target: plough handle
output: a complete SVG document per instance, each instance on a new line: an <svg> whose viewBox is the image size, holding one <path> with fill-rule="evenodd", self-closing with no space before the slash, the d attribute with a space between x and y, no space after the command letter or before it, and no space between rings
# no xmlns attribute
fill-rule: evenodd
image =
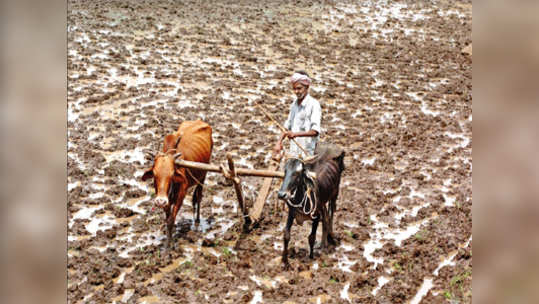
<svg viewBox="0 0 539 304"><path fill-rule="evenodd" d="M285 128L270 115L261 105L258 105L258 106L266 116L278 126L282 131L282 132L286 132L289 131ZM309 155L305 149L293 138L290 139L306 154L304 155Z"/></svg>

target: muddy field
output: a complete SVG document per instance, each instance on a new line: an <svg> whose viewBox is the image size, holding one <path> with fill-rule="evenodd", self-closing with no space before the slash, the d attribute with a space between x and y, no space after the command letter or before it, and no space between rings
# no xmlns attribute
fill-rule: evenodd
<svg viewBox="0 0 539 304"><path fill-rule="evenodd" d="M68 1L68 266L68 303L471 303L472 270L472 80L471 39L472 9L470 1L325 1L319 3L276 1ZM280 256L286 212L273 208L275 193L270 194L259 226L237 245L241 222L234 189L218 174L208 174L201 204L201 225L194 226L190 192L176 220L175 250L165 251L164 212L152 210L153 185L140 181L141 173L153 163L142 151L161 148L163 136L174 131L182 120L202 119L213 126L214 152L211 163L224 164L227 151L232 153L239 167L266 169L271 149L280 132L254 105L263 104L279 121L284 121L293 95L288 85L288 77L297 69L305 69L314 78L311 93L322 105L322 139L346 148L345 167L334 224L339 244L325 253L316 247L314 260L308 259L309 224L292 227L290 271L282 271ZM252 204L264 179L244 176L242 182L248 206Z"/></svg>

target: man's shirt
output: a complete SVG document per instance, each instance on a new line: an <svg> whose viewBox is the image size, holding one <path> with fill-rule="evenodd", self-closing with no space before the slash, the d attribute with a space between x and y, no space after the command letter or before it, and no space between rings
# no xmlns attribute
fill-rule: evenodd
<svg viewBox="0 0 539 304"><path fill-rule="evenodd" d="M321 131L320 124L321 126L321 108L319 102L307 94L301 104L302 105L298 105L297 100L292 103L289 113L288 118L283 126L293 132L301 132L313 130L317 131L319 135L312 137L295 137L294 139L312 156L318 142ZM301 156L302 152L293 141L290 141L290 153L295 156Z"/></svg>

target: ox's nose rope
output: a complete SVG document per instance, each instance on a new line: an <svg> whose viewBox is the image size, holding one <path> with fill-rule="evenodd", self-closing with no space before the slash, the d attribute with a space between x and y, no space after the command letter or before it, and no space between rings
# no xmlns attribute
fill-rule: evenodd
<svg viewBox="0 0 539 304"><path fill-rule="evenodd" d="M316 180L313 178L309 178L314 185L307 185L307 189L305 190L304 195L302 199L298 204L294 204L291 199L287 200L287 204L291 207L301 209L304 214L310 216L312 220L318 217L313 215L315 215L317 210L317 197L316 188L317 190ZM307 210L307 201L309 201L310 205L309 210ZM297 187L292 196L293 197L297 191Z"/></svg>
<svg viewBox="0 0 539 304"><path fill-rule="evenodd" d="M292 199L289 199L288 198L287 203L288 205L295 208L299 208L303 205L302 204L303 201L299 203L296 206L293 202ZM297 191L297 187L291 195L292 198L294 197Z"/></svg>

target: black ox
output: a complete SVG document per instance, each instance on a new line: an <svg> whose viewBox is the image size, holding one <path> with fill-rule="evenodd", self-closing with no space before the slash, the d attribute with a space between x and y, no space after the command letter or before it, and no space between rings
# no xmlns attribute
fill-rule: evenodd
<svg viewBox="0 0 539 304"><path fill-rule="evenodd" d="M315 152L315 156L309 160L303 160L296 158L289 158L285 164L285 176L277 196L286 202L288 209L288 216L284 234L284 247L282 255L283 266L289 269L288 256L288 245L290 238L290 230L294 220L301 226L305 220L312 220L312 230L308 238L310 249L309 257L313 259L313 248L315 243L318 224L321 219L323 227L322 242L322 248L327 249L329 243L336 245L335 238L333 234L333 218L336 207L336 201L338 196L341 174L344 169L344 151L339 148L319 144Z"/></svg>

